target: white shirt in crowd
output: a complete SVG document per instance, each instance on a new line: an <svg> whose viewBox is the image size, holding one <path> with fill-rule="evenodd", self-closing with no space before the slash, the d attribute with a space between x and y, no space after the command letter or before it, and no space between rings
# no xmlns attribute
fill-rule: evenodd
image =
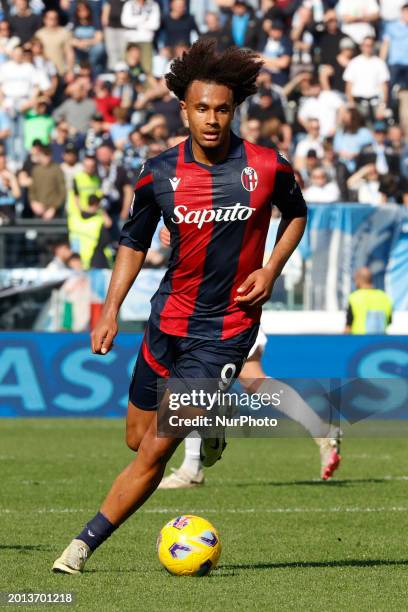
<svg viewBox="0 0 408 612"><path fill-rule="evenodd" d="M295 150L295 158L305 158L308 152L308 151L312 150L316 152L316 156L320 159L322 159L324 155L324 151L321 142L320 138L315 139L310 136L307 136L301 140L300 140Z"/></svg>
<svg viewBox="0 0 408 612"><path fill-rule="evenodd" d="M33 96L36 87L43 91L50 87L50 81L45 73L35 68L33 64L26 62L20 63L10 60L0 65L0 86L5 98L5 106L8 108L13 105L15 109L19 109L19 104Z"/></svg>
<svg viewBox="0 0 408 612"><path fill-rule="evenodd" d="M340 193L338 185L333 181L331 181L322 186L311 185L303 191L304 199L305 197L306 202L315 203L333 203L339 201L340 197Z"/></svg>
<svg viewBox="0 0 408 612"><path fill-rule="evenodd" d="M146 0L143 5L136 0L127 0L123 7L121 18L121 23L128 31L124 33L127 42L134 42L139 43L148 42L152 42L156 31L160 28L160 6L153 0Z"/></svg>
<svg viewBox="0 0 408 612"><path fill-rule="evenodd" d="M383 203L382 195L379 189L380 188L380 184L378 180L369 181L362 179L357 188L357 196L358 202L364 204L379 205Z"/></svg>
<svg viewBox="0 0 408 612"><path fill-rule="evenodd" d="M381 19L388 21L398 20L401 15L401 10L402 6L406 3L406 0L381 0Z"/></svg>
<svg viewBox="0 0 408 612"><path fill-rule="evenodd" d="M333 136L336 130L338 110L342 107L344 103L342 98L336 91L321 91L318 97L309 97L301 101L298 116L301 121L305 122L311 119L319 118L320 126L320 135L323 137Z"/></svg>
<svg viewBox="0 0 408 612"><path fill-rule="evenodd" d="M352 16L356 18L362 18L379 12L379 7L376 0L340 0L336 7L340 22L343 16ZM366 36L371 36L375 37L375 30L372 24L363 21L359 22L345 24L343 21L341 29L344 34L354 40L358 44L360 44Z"/></svg>
<svg viewBox="0 0 408 612"><path fill-rule="evenodd" d="M352 84L351 92L354 97L369 98L380 97L382 93L381 85L390 80L389 70L385 62L377 56L368 57L361 54L351 60L346 69L343 76L344 80Z"/></svg>

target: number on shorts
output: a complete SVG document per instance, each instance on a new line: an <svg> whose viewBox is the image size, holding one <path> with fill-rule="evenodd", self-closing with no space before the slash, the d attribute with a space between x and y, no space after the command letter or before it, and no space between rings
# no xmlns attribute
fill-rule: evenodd
<svg viewBox="0 0 408 612"><path fill-rule="evenodd" d="M224 391L229 387L233 379L236 372L236 368L235 364L231 363L226 363L223 367L221 371L219 385L220 390Z"/></svg>

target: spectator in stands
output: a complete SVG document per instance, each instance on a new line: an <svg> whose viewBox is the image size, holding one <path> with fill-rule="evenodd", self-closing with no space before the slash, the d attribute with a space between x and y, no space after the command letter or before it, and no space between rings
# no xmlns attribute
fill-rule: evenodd
<svg viewBox="0 0 408 612"><path fill-rule="evenodd" d="M128 64L123 61L115 65L115 80L112 87L112 97L120 100L120 107L128 109L133 106L136 96L136 90L133 82L131 78ZM113 110L113 115L115 118L115 114Z"/></svg>
<svg viewBox="0 0 408 612"><path fill-rule="evenodd" d="M219 15L214 11L207 11L205 15L205 33L201 36L213 38L217 41L217 47L218 51L222 52L227 48L229 44L230 36L228 32L223 28L221 26Z"/></svg>
<svg viewBox="0 0 408 612"><path fill-rule="evenodd" d="M189 45L194 42L192 37L194 33L197 39L200 33L197 25L193 16L188 13L185 0L170 0L170 12L162 17L161 30L161 37L166 47L174 47L178 44L183 43Z"/></svg>
<svg viewBox="0 0 408 612"><path fill-rule="evenodd" d="M257 49L262 35L262 31L259 23L255 16L253 8L244 0L236 0L233 4L229 13L223 29L226 36L226 46L236 45L240 47L248 47L253 49Z"/></svg>
<svg viewBox="0 0 408 612"><path fill-rule="evenodd" d="M306 95L300 101L298 113L297 117L300 124L306 131L307 123L310 119L319 118L320 128L320 133L322 137L329 137L334 136L336 129L338 115L339 111L344 105L344 100L340 94L331 90L322 90L320 83L316 82L309 87Z"/></svg>
<svg viewBox="0 0 408 612"><path fill-rule="evenodd" d="M14 0L14 4L16 10L14 15L10 16L9 21L11 29L13 35L18 37L20 41L20 44L24 44L30 40L41 26L41 18L33 13L29 5L28 0Z"/></svg>
<svg viewBox="0 0 408 612"><path fill-rule="evenodd" d="M136 90L139 90L146 82L146 74L142 67L141 60L141 54L139 46L135 43L129 43L126 47L125 59L128 69L128 73L131 81Z"/></svg>
<svg viewBox="0 0 408 612"><path fill-rule="evenodd" d="M45 74L50 82L49 88L44 93L48 98L52 99L56 94L59 82L57 69L53 62L46 58L44 54L44 47L42 42L38 37L34 37L31 42L24 45L25 52L29 51L31 54L31 60L33 64L37 69Z"/></svg>
<svg viewBox="0 0 408 612"><path fill-rule="evenodd" d="M109 133L112 140L115 148L122 151L128 139L128 137L134 126L128 121L129 113L126 108L118 107L114 109L114 113L115 121L110 127Z"/></svg>
<svg viewBox="0 0 408 612"><path fill-rule="evenodd" d="M64 175L65 182L67 193L69 193L73 188L74 180L75 176L79 174L83 170L83 166L78 160L78 152L77 148L74 143L67 143L64 149L62 163L59 165Z"/></svg>
<svg viewBox="0 0 408 612"><path fill-rule="evenodd" d="M0 63L4 62L11 58L11 55L14 48L20 44L20 39L16 36L11 34L10 25L8 21L2 20L0 23Z"/></svg>
<svg viewBox="0 0 408 612"><path fill-rule="evenodd" d="M85 137L84 146L85 150L89 152L96 152L96 149L104 144L106 144L114 148L114 147L109 131L105 130L103 115L100 113L95 113L92 117L90 124L90 127L86 133Z"/></svg>
<svg viewBox="0 0 408 612"><path fill-rule="evenodd" d="M71 135L84 135L88 128L92 117L96 111L95 102L88 97L85 84L79 82L74 82L69 89L69 94L65 101L53 112L53 117L56 122L62 119L66 120L70 127Z"/></svg>
<svg viewBox="0 0 408 612"><path fill-rule="evenodd" d="M341 110L339 117L339 124L334 139L334 149L338 157L337 174L337 178L343 200L347 202L349 196L347 186L347 180L350 175L355 172L357 158L364 146L373 143L374 140L372 134L368 128L362 126L362 119L357 109L353 107L349 107Z"/></svg>
<svg viewBox="0 0 408 612"><path fill-rule="evenodd" d="M261 139L261 128L262 124L260 120L255 118L253 118L241 123L241 136L253 144L259 144Z"/></svg>
<svg viewBox="0 0 408 612"><path fill-rule="evenodd" d="M365 37L361 45L361 54L351 60L348 65L344 73L344 79L346 83L346 93L350 103L357 104L364 116L374 120L374 118L383 118L387 107L388 99L388 87L390 78L390 74L387 66L381 58L375 55L375 39L372 37Z"/></svg>
<svg viewBox="0 0 408 612"><path fill-rule="evenodd" d="M34 168L39 162L43 146L40 140L34 140L32 144L31 149L25 160L21 169L18 174L19 185L24 189L29 187L32 182L32 173Z"/></svg>
<svg viewBox="0 0 408 612"><path fill-rule="evenodd" d="M87 211L88 207L88 200L90 195L95 195L102 198L101 180L97 172L95 153L87 152L83 160L83 169L74 175L74 177L71 191L68 198L68 221L70 216L77 214L77 210Z"/></svg>
<svg viewBox="0 0 408 612"><path fill-rule="evenodd" d="M121 164L114 160L114 149L105 144L98 148L96 153L97 163L97 172L102 182L101 186L104 196L103 205L113 219L117 222L119 217L123 220L127 219L133 196L133 185L126 171Z"/></svg>
<svg viewBox="0 0 408 612"><path fill-rule="evenodd" d="M135 129L130 133L128 141L125 145L123 155L123 165L129 178L130 184L134 185L137 179L141 165L146 161L147 151L146 137L142 133L140 129Z"/></svg>
<svg viewBox="0 0 408 612"><path fill-rule="evenodd" d="M74 64L74 54L72 46L72 33L65 28L60 26L58 13L54 10L48 10L44 16L44 26L36 32L36 36L43 44L45 57L55 66L58 73L61 77L65 75L71 76Z"/></svg>
<svg viewBox="0 0 408 612"><path fill-rule="evenodd" d="M120 61L123 61L125 52L126 41L125 36L125 32L122 27L121 20L122 12L124 4L123 0L108 0L103 4L102 15L102 24L104 28L104 34L107 54L108 64L107 66L109 70L113 70L115 65Z"/></svg>
<svg viewBox="0 0 408 612"><path fill-rule="evenodd" d="M95 194L91 194L88 198L86 210L79 207L73 210L68 220L70 242L73 247L80 255L82 263L84 269L95 268L105 269L111 267L113 261L110 246L110 235L109 230L112 224L112 221L108 214L101 208L101 198Z"/></svg>
<svg viewBox="0 0 408 612"><path fill-rule="evenodd" d="M392 321L392 302L388 295L382 290L374 288L371 271L366 267L362 267L357 270L354 277L356 289L349 297L346 319L345 334L384 334Z"/></svg>
<svg viewBox="0 0 408 612"><path fill-rule="evenodd" d="M103 118L103 122L106 124L114 123L115 119L113 112L116 107L120 106L121 102L121 98L117 96L112 96L112 83L98 79L95 81L94 94L95 93L94 102L97 112L101 114Z"/></svg>
<svg viewBox="0 0 408 612"><path fill-rule="evenodd" d="M338 159L336 153L334 149L334 138L325 138L322 143L323 147L323 157L320 161L320 163L325 170L328 177L330 181L333 180L337 182L337 171L336 171Z"/></svg>
<svg viewBox="0 0 408 612"><path fill-rule="evenodd" d="M296 170L299 174L302 180L303 188L308 187L311 183L311 176L313 172L320 164L320 162L318 158L315 150L312 149L306 153L305 164L303 168L299 171Z"/></svg>
<svg viewBox="0 0 408 612"><path fill-rule="evenodd" d="M315 46L314 53L320 65L334 65L336 58L340 50L340 44L345 35L344 34L339 27L336 11L333 9L329 9L324 16L324 30L320 32L316 32L315 39Z"/></svg>
<svg viewBox="0 0 408 612"><path fill-rule="evenodd" d="M52 132L55 126L54 121L48 111L47 99L44 97L39 97L36 101L34 107L28 110L24 117L24 146L27 151L31 149L32 144L34 140L40 140L44 145L48 145L50 142Z"/></svg>
<svg viewBox="0 0 408 612"><path fill-rule="evenodd" d="M390 71L390 84L391 88L396 85L402 89L408 89L408 3L406 2L402 7L400 17L397 21L390 22L385 27L381 52L381 58L388 63Z"/></svg>
<svg viewBox="0 0 408 612"><path fill-rule="evenodd" d="M389 23L393 21L397 21L400 17L400 10L407 0L380 0L380 13L383 25L386 27Z"/></svg>
<svg viewBox="0 0 408 612"><path fill-rule="evenodd" d="M315 203L333 203L339 200L340 192L336 182L332 180L330 181L323 166L318 166L311 172L310 184L303 192L306 202Z"/></svg>
<svg viewBox="0 0 408 612"><path fill-rule="evenodd" d="M292 54L292 45L290 39L284 34L285 28L284 23L279 20L272 20L274 21L264 20L264 29L267 35L267 39L264 45L260 46L259 49L266 68L270 71L273 76L274 83L283 86L288 82L289 76L289 70Z"/></svg>
<svg viewBox="0 0 408 612"><path fill-rule="evenodd" d="M387 200L385 195L381 189L380 176L375 165L371 163L361 168L351 176L349 178L347 182L348 189L356 193L357 195L356 201L363 204L367 204L376 205L385 204Z"/></svg>
<svg viewBox="0 0 408 612"><path fill-rule="evenodd" d="M141 64L146 72L150 74L152 67L153 39L160 26L160 8L158 3L154 0L127 0L123 7L121 18L122 25L125 30L125 37L126 42L133 42L138 44L141 50Z"/></svg>
<svg viewBox="0 0 408 612"><path fill-rule="evenodd" d="M23 123L23 113L34 106L38 94L48 88L49 82L45 75L25 59L22 46L16 46L12 52L12 59L0 65L0 85L1 91L4 97L3 102L3 109L8 113L11 123L11 136L9 140L10 148L9 153L16 162L21 164L24 158Z"/></svg>
<svg viewBox="0 0 408 612"><path fill-rule="evenodd" d="M94 76L98 76L104 70L105 62L105 49L103 43L103 34L94 20L88 3L80 0L76 4L75 11L72 43L75 53L76 61L86 60L91 64Z"/></svg>
<svg viewBox="0 0 408 612"><path fill-rule="evenodd" d="M311 31L314 11L312 6L314 5L307 1L301 4L293 17L290 36L293 46L293 50L291 62L291 75L296 74L311 66L312 62L312 49L314 38Z"/></svg>
<svg viewBox="0 0 408 612"><path fill-rule="evenodd" d="M32 182L28 191L30 207L34 215L45 220L53 219L56 215L62 213L66 195L66 191L64 175L59 165L52 161L51 150L49 146L43 146L39 158L39 163L34 166L32 173Z"/></svg>
<svg viewBox="0 0 408 612"><path fill-rule="evenodd" d="M52 254L53 254L53 258L46 267L47 270L55 271L66 270L68 266L68 263L72 254L72 250L69 241L66 239L61 239L52 242L49 247Z"/></svg>
<svg viewBox="0 0 408 612"><path fill-rule="evenodd" d="M14 221L16 212L16 206L17 202L21 196L21 191L16 176L7 167L7 161L5 153L0 151L0 225L8 224Z"/></svg>
<svg viewBox="0 0 408 612"><path fill-rule="evenodd" d="M147 123L143 128L145 134L155 126L155 119L154 115L164 116L166 121L168 130L171 136L177 134L183 127L178 100L171 94L165 85L164 78L157 81L157 86L152 88L143 95L138 96L135 106L136 110L146 110L146 119L148 114L152 118L149 127Z"/></svg>
<svg viewBox="0 0 408 612"><path fill-rule="evenodd" d="M344 80L344 73L354 55L355 46L353 42L350 38L343 38L340 42L339 52L332 63L320 66L319 75L321 85L323 90L333 90L344 94L346 90L346 84Z"/></svg>
<svg viewBox="0 0 408 612"><path fill-rule="evenodd" d="M70 256L67 262L67 267L75 272L81 273L84 269L80 255L77 253L73 252Z"/></svg>
<svg viewBox="0 0 408 612"><path fill-rule="evenodd" d="M267 70L262 70L258 80L258 92L250 98L247 107L247 114L248 118L256 118L261 121L276 118L280 120L283 124L287 123L285 108L286 100L283 94L282 88L273 84L272 76Z"/></svg>
<svg viewBox="0 0 408 612"><path fill-rule="evenodd" d="M322 160L324 153L320 131L320 124L318 118L309 119L306 126L307 133L306 137L299 141L295 151L294 160L294 166L299 171L304 168L307 153L311 150L314 150L318 159Z"/></svg>
<svg viewBox="0 0 408 612"><path fill-rule="evenodd" d="M68 123L64 120L60 120L56 125L53 131L50 145L52 153L52 158L56 163L61 164L63 160L63 154L66 147L68 143L74 144L74 141L70 139L69 133L70 131Z"/></svg>
<svg viewBox="0 0 408 612"><path fill-rule="evenodd" d="M400 172L400 156L387 142L387 135L388 129L387 124L383 121L377 121L374 125L374 138L373 142L363 147L359 155L357 163L357 167L365 166L368 164L374 164L379 174L382 175L391 174L398 177Z"/></svg>
<svg viewBox="0 0 408 612"><path fill-rule="evenodd" d="M376 0L339 0L336 6L337 13L342 23L342 31L356 43L360 45L366 37L375 37L375 26L379 18L379 7Z"/></svg>

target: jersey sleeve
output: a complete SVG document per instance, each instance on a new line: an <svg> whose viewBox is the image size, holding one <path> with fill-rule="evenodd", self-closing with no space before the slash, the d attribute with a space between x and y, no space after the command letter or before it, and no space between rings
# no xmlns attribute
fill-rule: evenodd
<svg viewBox="0 0 408 612"><path fill-rule="evenodd" d="M161 215L161 211L155 197L153 186L153 175L149 164L147 161L142 168L135 186L134 195L129 214L129 219L123 226L120 237L119 244L123 245L138 251L147 252L151 244L152 239Z"/></svg>
<svg viewBox="0 0 408 612"><path fill-rule="evenodd" d="M272 198L272 204L276 205L281 212L284 219L290 219L298 217L303 217L307 216L307 207L300 188L295 178L292 166L282 155L278 153L275 183Z"/></svg>

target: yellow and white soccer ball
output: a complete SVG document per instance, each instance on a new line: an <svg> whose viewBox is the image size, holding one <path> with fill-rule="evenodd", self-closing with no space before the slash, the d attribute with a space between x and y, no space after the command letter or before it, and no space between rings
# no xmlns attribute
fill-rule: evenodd
<svg viewBox="0 0 408 612"><path fill-rule="evenodd" d="M219 534L212 524L203 518L192 515L182 515L171 520L160 531L157 542L157 549L160 562L166 570L175 575L196 576L206 576L216 565L221 553L221 544Z"/></svg>

